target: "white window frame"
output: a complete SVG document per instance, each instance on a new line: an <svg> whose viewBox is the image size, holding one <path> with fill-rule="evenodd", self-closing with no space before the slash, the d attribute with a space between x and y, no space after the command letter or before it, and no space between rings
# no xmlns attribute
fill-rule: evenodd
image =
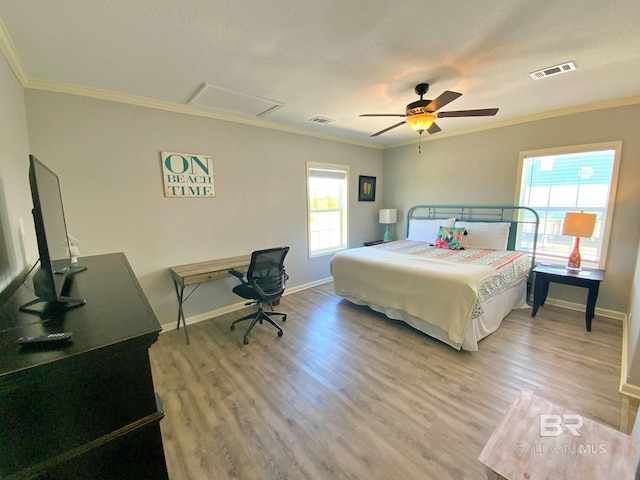
<svg viewBox="0 0 640 480"><path fill-rule="evenodd" d="M515 200L515 205L536 207L520 203L524 162L526 158L598 151L599 150L614 150L614 161L611 176L611 180L606 208L606 212L599 258L597 263L583 259L582 267L605 269L610 234L614 209L622 144L621 140L597 143L532 150L520 152ZM538 261L560 265L566 263L570 250L566 251L566 257L552 256L546 255L539 249L536 257ZM520 236L516 240L516 249L520 249ZM544 233L541 225L539 236Z"/></svg>
<svg viewBox="0 0 640 480"><path fill-rule="evenodd" d="M307 202L307 228L308 252L309 258L319 257L335 253L348 247L348 207L349 199L348 195L349 173L349 166L339 164L312 162L307 161L306 166ZM311 239L312 235L311 228L311 206L310 197L311 193L310 186L310 170L313 168L333 170L338 170L345 173L345 177L341 194L340 203L337 209L331 211L340 211L341 215L340 227L341 229L341 241L339 246L330 248L320 249L312 251L312 244Z"/></svg>

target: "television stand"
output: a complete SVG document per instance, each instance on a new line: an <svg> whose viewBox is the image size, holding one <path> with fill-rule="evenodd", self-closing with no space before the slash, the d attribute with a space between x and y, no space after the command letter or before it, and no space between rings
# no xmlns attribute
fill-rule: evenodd
<svg viewBox="0 0 640 480"><path fill-rule="evenodd" d="M20 306L20 311L27 313L38 314L44 318L51 313L60 313L63 311L79 307L85 305L86 300L81 298L74 298L66 295L72 289L72 277L70 276L87 270L86 266L74 264L53 273L59 274L66 273L65 282L60 296L55 300L50 300L39 297ZM48 303L45 307L41 309L31 307L40 303L44 303Z"/></svg>
<svg viewBox="0 0 640 480"><path fill-rule="evenodd" d="M55 479L168 480L160 424L164 415L160 401L154 389L149 349L158 338L161 327L124 253L83 257L83 264L88 266L87 272L75 278L65 295L88 300L84 307L65 310L48 319L41 319L19 311L19 306L32 298L32 290L22 285L0 308L0 479L51 480ZM70 341L50 349L24 349L16 345L17 338L50 333L73 332Z"/></svg>
<svg viewBox="0 0 640 480"><path fill-rule="evenodd" d="M87 270L87 266L77 265L70 265L67 271L67 275L70 275L78 273Z"/></svg>
<svg viewBox="0 0 640 480"><path fill-rule="evenodd" d="M72 264L60 270L54 272L54 273L59 274L66 273L67 275L71 275L87 270L86 266Z"/></svg>
<svg viewBox="0 0 640 480"><path fill-rule="evenodd" d="M50 310L66 310L79 307L86 304L86 300L73 298L69 297L61 296L57 301L51 301L41 298L37 298L20 306L19 308L22 312L42 315L46 313ZM37 304L46 302L48 304L42 309L30 308Z"/></svg>

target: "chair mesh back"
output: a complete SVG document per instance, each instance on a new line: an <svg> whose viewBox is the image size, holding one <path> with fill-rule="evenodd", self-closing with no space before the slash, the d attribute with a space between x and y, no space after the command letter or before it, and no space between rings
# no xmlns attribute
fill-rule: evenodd
<svg viewBox="0 0 640 480"><path fill-rule="evenodd" d="M246 275L249 282L255 281L258 286L270 297L279 297L284 292L285 286L285 281L287 277L284 267L284 259L290 249L288 247L275 248L257 251L253 252L250 265Z"/></svg>

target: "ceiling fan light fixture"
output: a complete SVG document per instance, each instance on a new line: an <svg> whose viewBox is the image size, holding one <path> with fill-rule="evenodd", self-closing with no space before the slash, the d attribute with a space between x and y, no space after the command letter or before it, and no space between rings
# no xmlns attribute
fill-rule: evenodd
<svg viewBox="0 0 640 480"><path fill-rule="evenodd" d="M421 113L423 114L418 114L407 117L405 121L410 128L420 134L429 128L433 124L437 117L437 114L425 113Z"/></svg>

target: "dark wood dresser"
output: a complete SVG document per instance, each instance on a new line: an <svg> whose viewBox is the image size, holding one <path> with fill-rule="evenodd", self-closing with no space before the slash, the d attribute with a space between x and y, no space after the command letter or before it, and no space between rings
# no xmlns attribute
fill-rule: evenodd
<svg viewBox="0 0 640 480"><path fill-rule="evenodd" d="M69 310L48 309L41 315L19 312L19 306L34 298L31 286L21 286L0 309L0 478L77 479L168 479L159 422L163 417L161 405L154 389L148 350L158 337L161 327L124 254L116 253L81 258L79 263L89 268L71 277L68 296L86 299L86 305ZM23 348L15 342L21 336L65 332L74 333L69 344L47 348Z"/></svg>

